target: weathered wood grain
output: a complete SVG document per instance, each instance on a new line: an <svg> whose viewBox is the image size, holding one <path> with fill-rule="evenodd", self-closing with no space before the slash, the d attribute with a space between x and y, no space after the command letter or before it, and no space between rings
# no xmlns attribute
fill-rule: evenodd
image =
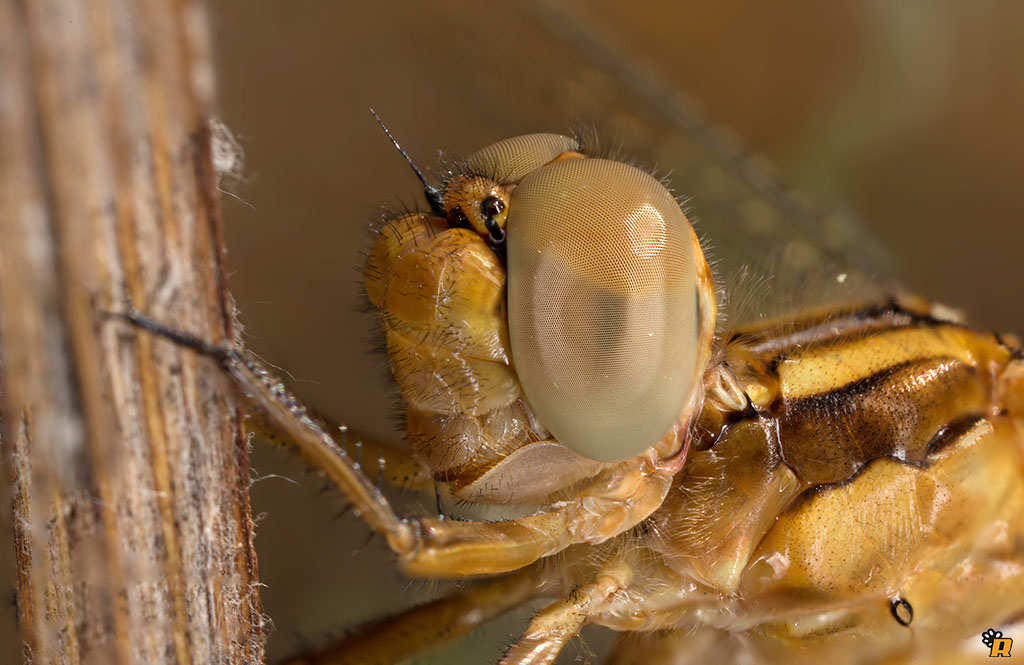
<svg viewBox="0 0 1024 665"><path fill-rule="evenodd" d="M233 337L233 305L226 291L216 175L211 160L210 115L214 90L204 6L195 0L1 0L0 5L0 299L3 441L13 496L19 615L27 659L34 663L260 663L263 659L263 625L248 497L248 451L232 392L201 359L104 316L128 299L140 310L216 341Z"/></svg>

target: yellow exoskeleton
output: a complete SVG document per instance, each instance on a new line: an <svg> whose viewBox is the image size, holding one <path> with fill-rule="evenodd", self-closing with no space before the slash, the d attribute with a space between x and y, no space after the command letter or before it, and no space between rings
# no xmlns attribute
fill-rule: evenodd
<svg viewBox="0 0 1024 665"><path fill-rule="evenodd" d="M536 133L499 142L466 159L437 190L428 186L431 211L404 213L383 226L365 267L366 292L382 318L390 366L406 408L406 433L415 461L366 440L363 445L383 461L387 479L406 485L438 486L463 502L516 506L519 516L492 522L397 516L376 486L331 438L331 427L308 413L266 372L235 350L205 347L303 454L327 472L369 526L385 538L402 570L412 577L468 580L458 592L356 632L296 663L394 663L430 644L459 636L510 608L541 597L550 600L499 661L506 664L550 663L586 623L622 631L609 663L851 663L958 662L960 643L1019 618L1024 608L1024 361L1015 340L972 329L918 298L880 291L859 301L734 327L717 316L718 294L700 243L678 203L659 180L626 163L590 155L576 138Z"/></svg>
<svg viewBox="0 0 1024 665"><path fill-rule="evenodd" d="M442 529L428 568L419 549L404 565L420 575L501 574L561 552L569 564L552 573L541 563L534 568L546 595L572 590L541 613L502 662L545 662L586 622L637 633L611 660L649 663L660 639L677 642L673 658L728 662L744 653L771 662L801 653L810 661L861 661L948 651L949 644L1011 619L1024 608L1024 466L1021 351L1013 343L941 318L928 304L892 295L746 328L726 329L715 339L716 301L710 272L688 220L660 182L631 165L589 156L572 138L533 134L501 142L474 155L445 185L442 216L412 213L385 226L367 265L367 291L382 314L393 372L408 408L408 440L435 477L465 501L537 503L539 513L506 523ZM488 248L492 225L508 235L500 252Z"/></svg>

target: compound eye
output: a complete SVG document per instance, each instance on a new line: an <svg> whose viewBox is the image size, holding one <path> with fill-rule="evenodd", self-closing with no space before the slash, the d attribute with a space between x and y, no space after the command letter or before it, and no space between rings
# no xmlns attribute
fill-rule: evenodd
<svg viewBox="0 0 1024 665"><path fill-rule="evenodd" d="M510 138L493 144L474 153L467 161L469 172L487 175L500 184L509 184L517 182L529 173L555 159L564 153L578 150L580 144L574 139L556 134L537 133Z"/></svg>
<svg viewBox="0 0 1024 665"><path fill-rule="evenodd" d="M508 310L512 358L525 394L541 423L563 444L588 457L604 461L622 461L655 444L679 418L695 387L698 340L697 271L692 228L671 194L652 176L624 163L600 159L576 159L551 163L526 175L512 194L507 223Z"/></svg>

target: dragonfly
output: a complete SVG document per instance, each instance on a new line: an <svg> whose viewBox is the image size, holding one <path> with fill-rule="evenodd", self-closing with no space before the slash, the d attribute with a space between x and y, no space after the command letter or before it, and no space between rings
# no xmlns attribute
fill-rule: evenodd
<svg viewBox="0 0 1024 665"><path fill-rule="evenodd" d="M602 59L602 51L561 38L547 47L558 54L551 61L576 62L565 67L573 75L546 84L542 81L533 83L545 93L536 98L554 97L556 104L602 127L630 130L618 140L626 150L663 173L669 172L680 193L690 199L686 207L696 219L698 232L708 236L717 270L731 281L730 302L725 309L732 325L775 316L792 310L865 297L878 286L870 277L878 273L874 252L855 231L852 235L860 251L852 253L857 260L850 262L851 235L846 219L824 219L805 212L754 169L746 172L750 164L727 145L717 144L708 135L695 142L689 137L703 133L700 124L688 125L686 109L675 99L653 99L643 86L660 89L645 78L613 71L614 62ZM494 122L493 135L459 137L466 151L523 130L560 124L545 102L502 98L526 127L507 127ZM498 86L503 76L467 67L464 74L474 87ZM314 373L290 363L287 354L264 348L263 353L305 377ZM435 135L413 139L421 146L452 145ZM379 177L392 190L399 177ZM715 228L739 229L736 234L714 234ZM514 53L506 53L497 60L512 61ZM787 301L788 293L800 295Z"/></svg>
<svg viewBox="0 0 1024 665"><path fill-rule="evenodd" d="M1016 339L972 329L940 307L899 292L722 329L717 286L694 230L666 185L636 166L601 156L580 137L533 133L497 142L451 167L441 187L431 184L415 166L430 208L397 214L383 226L365 267L366 295L379 311L391 370L406 405L406 432L415 459L313 414L262 364L232 345L214 345L129 310L123 318L212 358L257 408L260 421L326 474L411 577L473 581L450 595L384 619L292 664L395 663L534 599L549 600L501 656L501 665L550 665L588 623L628 634L611 650L611 663L700 661L705 662L937 662L975 632L1009 652L1008 642L990 628L1024 613L1024 349ZM400 516L378 486L383 481L413 488L432 483L461 502L526 507L526 514L492 521ZM375 485L362 453L378 464Z"/></svg>

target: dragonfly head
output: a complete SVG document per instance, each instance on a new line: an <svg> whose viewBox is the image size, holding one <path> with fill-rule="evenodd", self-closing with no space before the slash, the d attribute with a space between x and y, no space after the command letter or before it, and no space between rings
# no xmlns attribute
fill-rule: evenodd
<svg viewBox="0 0 1024 665"><path fill-rule="evenodd" d="M499 229L507 271L507 303L512 362L525 395L540 423L561 443L583 455L602 461L623 461L654 445L682 418L689 417L699 400L716 317L714 290L703 253L690 224L674 197L659 180L631 164L583 155L575 139L552 134L531 134L496 143L468 158L466 171L449 179L443 197L450 222L455 211L494 246L494 226ZM497 212L493 222L487 223L487 212Z"/></svg>

